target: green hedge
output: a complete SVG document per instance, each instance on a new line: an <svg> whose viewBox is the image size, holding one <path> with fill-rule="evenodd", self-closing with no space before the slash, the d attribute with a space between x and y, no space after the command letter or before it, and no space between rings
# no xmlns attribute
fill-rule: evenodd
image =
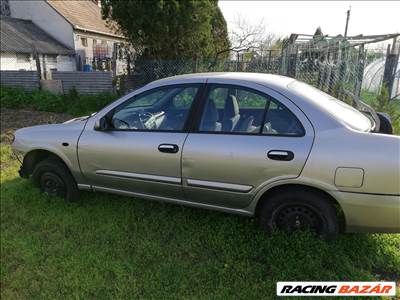
<svg viewBox="0 0 400 300"><path fill-rule="evenodd" d="M19 108L29 108L40 111L44 111L62 113L68 113L74 116L78 116L87 115L97 111L118 98L118 94L108 94L86 95L78 94L76 90L72 90L66 95L59 95L53 94L47 91L41 90L30 92L25 91L21 88L15 87L1 87L0 99L1 107L18 109Z"/></svg>

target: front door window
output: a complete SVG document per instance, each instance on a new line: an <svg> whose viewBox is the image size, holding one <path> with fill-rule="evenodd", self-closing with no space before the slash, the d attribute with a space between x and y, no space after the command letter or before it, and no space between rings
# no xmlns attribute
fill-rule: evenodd
<svg viewBox="0 0 400 300"><path fill-rule="evenodd" d="M147 92L136 96L116 108L111 119L111 124L114 129L121 130L171 131L181 131L183 130L192 104L199 89L198 85L180 86L165 87Z"/></svg>

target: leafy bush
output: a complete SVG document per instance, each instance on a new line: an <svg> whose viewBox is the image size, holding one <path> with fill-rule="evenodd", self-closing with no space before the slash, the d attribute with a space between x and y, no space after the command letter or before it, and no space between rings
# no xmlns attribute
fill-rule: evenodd
<svg viewBox="0 0 400 300"><path fill-rule="evenodd" d="M98 94L94 95L79 95L76 90L70 90L68 94L64 96L65 98L65 102L67 106L66 111L73 115L85 115L90 114L97 111L101 109L110 103L117 99L118 95L109 93Z"/></svg>
<svg viewBox="0 0 400 300"><path fill-rule="evenodd" d="M24 91L23 89L16 87L2 87L0 101L2 107L13 108L22 108L26 107L41 111L56 112L58 113L63 112L76 116L88 115L99 110L116 99L119 95L114 94L80 95L76 90L72 90L66 95L57 95L43 90L39 90L31 92Z"/></svg>
<svg viewBox="0 0 400 300"><path fill-rule="evenodd" d="M61 112L65 112L66 107L65 106L65 102L62 96L53 94L47 91L38 90L31 93L32 104L35 109L40 111Z"/></svg>
<svg viewBox="0 0 400 300"><path fill-rule="evenodd" d="M394 99L389 101L388 91L387 87L383 87L379 95L374 95L376 94L363 90L361 93L361 99L372 106L377 112L382 112L387 113L390 117L392 122L393 130L394 134L400 135L400 101Z"/></svg>
<svg viewBox="0 0 400 300"><path fill-rule="evenodd" d="M20 108L25 107L31 104L31 100L32 100L29 93L18 87L1 87L0 98L1 107L16 108Z"/></svg>

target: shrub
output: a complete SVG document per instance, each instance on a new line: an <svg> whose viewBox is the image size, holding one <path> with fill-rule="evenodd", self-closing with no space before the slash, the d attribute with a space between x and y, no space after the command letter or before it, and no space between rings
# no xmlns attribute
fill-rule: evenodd
<svg viewBox="0 0 400 300"><path fill-rule="evenodd" d="M92 95L83 95L78 94L76 90L70 90L66 96L65 94L66 112L67 112L73 115L87 115L97 111L101 109L105 106L117 99L118 96L115 94L107 93Z"/></svg>
<svg viewBox="0 0 400 300"><path fill-rule="evenodd" d="M14 87L1 87L1 107L18 109L19 108L26 108L26 107L41 111L56 112L58 113L63 112L76 116L88 115L99 110L116 99L119 95L108 93L93 95L80 95L74 88L66 95L58 95L42 90L38 90L31 92L24 91L22 88Z"/></svg>
<svg viewBox="0 0 400 300"><path fill-rule="evenodd" d="M1 88L0 99L1 107L15 108L19 108L26 107L30 105L32 100L30 93L23 90L22 88L18 87L10 87L2 86Z"/></svg>
<svg viewBox="0 0 400 300"><path fill-rule="evenodd" d="M361 96L362 100L369 104L378 112L382 112L387 113L390 117L392 122L393 130L394 134L400 135L400 101L394 99L389 101L388 91L388 87L382 87L380 94L376 95L370 92L366 91L362 91Z"/></svg>
<svg viewBox="0 0 400 300"><path fill-rule="evenodd" d="M63 96L53 94L47 91L39 90L37 91L32 92L31 96L32 100L32 103L35 109L40 111L59 112L57 113L65 112L65 102L63 98Z"/></svg>

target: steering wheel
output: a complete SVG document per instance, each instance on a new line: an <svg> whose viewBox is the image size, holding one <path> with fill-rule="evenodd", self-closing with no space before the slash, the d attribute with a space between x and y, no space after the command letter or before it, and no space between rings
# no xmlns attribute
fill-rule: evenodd
<svg viewBox="0 0 400 300"><path fill-rule="evenodd" d="M114 117L112 120L113 127L117 129L145 129L143 122L138 113L136 113L131 115L127 118L124 119L126 120L119 119Z"/></svg>
<svg viewBox="0 0 400 300"><path fill-rule="evenodd" d="M135 129L144 129L146 128L140 115L140 113L134 113L136 114L132 114L129 118L130 124L130 128Z"/></svg>
<svg viewBox="0 0 400 300"><path fill-rule="evenodd" d="M143 110L141 111L139 111L138 114L144 124L147 120L149 120L153 115L153 114L147 111Z"/></svg>
<svg viewBox="0 0 400 300"><path fill-rule="evenodd" d="M130 128L130 124L127 122L123 120L117 118L113 118L112 121L112 126L117 129L128 129Z"/></svg>

